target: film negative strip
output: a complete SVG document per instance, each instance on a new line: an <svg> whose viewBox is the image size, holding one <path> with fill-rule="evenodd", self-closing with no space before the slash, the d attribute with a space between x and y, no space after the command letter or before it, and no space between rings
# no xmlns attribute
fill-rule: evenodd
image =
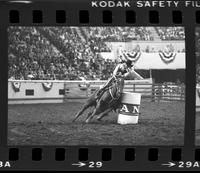
<svg viewBox="0 0 200 173"><path fill-rule="evenodd" d="M199 123L200 90L199 83L200 53L200 1L176 1L102 0L9 0L0 2L0 97L0 170L75 170L82 171L93 170L106 171L165 170L185 170L200 171L200 148Z"/></svg>

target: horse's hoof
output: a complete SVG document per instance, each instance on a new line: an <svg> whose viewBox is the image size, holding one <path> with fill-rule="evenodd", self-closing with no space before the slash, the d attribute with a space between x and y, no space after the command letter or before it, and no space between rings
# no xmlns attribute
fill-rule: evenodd
<svg viewBox="0 0 200 173"><path fill-rule="evenodd" d="M86 122L87 124L91 121L87 119L85 122Z"/></svg>
<svg viewBox="0 0 200 173"><path fill-rule="evenodd" d="M101 118L99 117L96 118L98 119L96 120L101 121Z"/></svg>
<svg viewBox="0 0 200 173"><path fill-rule="evenodd" d="M76 121L76 118L75 118L71 121L74 122Z"/></svg>

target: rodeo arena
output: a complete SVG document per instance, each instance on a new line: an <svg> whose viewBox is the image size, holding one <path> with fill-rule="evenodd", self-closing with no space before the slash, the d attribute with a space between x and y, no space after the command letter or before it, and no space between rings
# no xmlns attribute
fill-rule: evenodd
<svg viewBox="0 0 200 173"><path fill-rule="evenodd" d="M184 140L185 98L185 32L183 27L8 27L8 34L8 103L8 145L123 145L183 145ZM125 77L122 74L114 77L113 73L118 66L128 60L131 61L131 66L128 70L131 74ZM112 78L111 84L105 89L105 84ZM98 91L101 91L100 96L96 98Z"/></svg>
<svg viewBox="0 0 200 173"><path fill-rule="evenodd" d="M200 28L196 28L196 60L197 64L196 69L196 145L200 146Z"/></svg>

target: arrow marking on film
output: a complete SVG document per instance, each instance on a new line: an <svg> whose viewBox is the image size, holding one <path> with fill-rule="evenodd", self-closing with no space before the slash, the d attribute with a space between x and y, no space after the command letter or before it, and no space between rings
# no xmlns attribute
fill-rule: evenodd
<svg viewBox="0 0 200 173"><path fill-rule="evenodd" d="M166 163L168 164L162 164L162 166L166 166L171 167L175 166L177 164L170 162Z"/></svg>
<svg viewBox="0 0 200 173"><path fill-rule="evenodd" d="M86 164L82 162L77 162L79 163L74 163L71 165L81 167L86 166Z"/></svg>

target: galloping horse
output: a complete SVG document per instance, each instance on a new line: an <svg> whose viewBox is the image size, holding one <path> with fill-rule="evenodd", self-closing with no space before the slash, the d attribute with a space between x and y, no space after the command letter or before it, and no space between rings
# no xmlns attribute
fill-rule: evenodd
<svg viewBox="0 0 200 173"><path fill-rule="evenodd" d="M92 118L96 115L99 115L97 119L100 120L111 111L114 110L116 111L120 103L121 99L122 92L124 85L124 78L122 77L114 77L114 82L100 95L100 99L97 95L98 91L95 92L86 102L83 106L81 110L77 113L73 121L74 121L87 109L92 106L94 106L95 107L93 111L94 112L89 112L87 117L86 119L86 123L89 123Z"/></svg>

